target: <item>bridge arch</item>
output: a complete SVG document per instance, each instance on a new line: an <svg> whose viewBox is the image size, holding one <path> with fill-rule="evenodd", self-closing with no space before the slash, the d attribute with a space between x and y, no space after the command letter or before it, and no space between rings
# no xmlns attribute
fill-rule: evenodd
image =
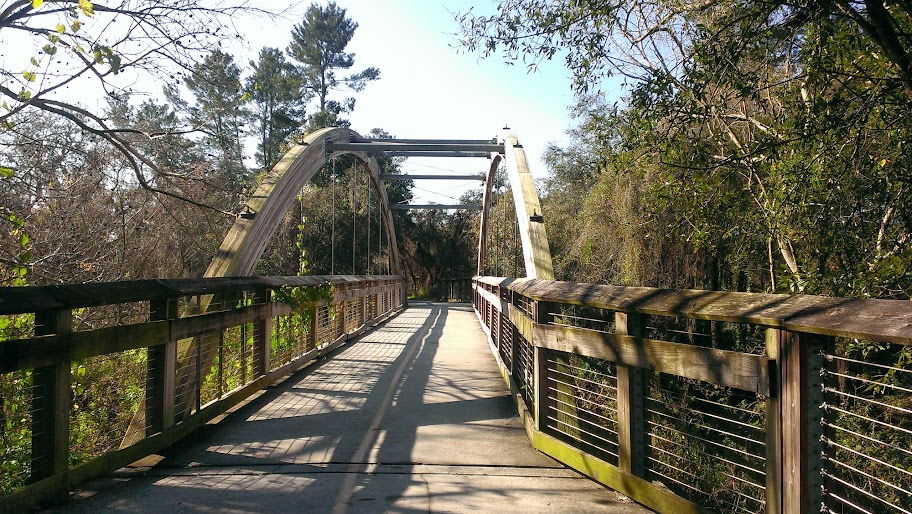
<svg viewBox="0 0 912 514"><path fill-rule="evenodd" d="M549 280L554 280L553 264L539 197L522 144L513 132L507 132L504 138L504 155L493 154L485 182L478 246L477 275L483 275L487 248L486 239L490 217L494 179L501 162L505 163L513 198L523 253L523 259L527 277Z"/></svg>
<svg viewBox="0 0 912 514"><path fill-rule="evenodd" d="M250 275L284 216L302 189L319 170L331 159L342 154L351 154L368 175L371 185L379 197L381 214L390 252L390 272L401 276L402 270L396 236L385 188L380 180L380 171L376 159L361 151L337 151L327 155L325 143L344 143L360 137L358 133L347 128L330 127L318 130L307 135L302 142L291 148L273 168L246 204L245 209L251 215L238 217L223 240L204 277L243 276Z"/></svg>

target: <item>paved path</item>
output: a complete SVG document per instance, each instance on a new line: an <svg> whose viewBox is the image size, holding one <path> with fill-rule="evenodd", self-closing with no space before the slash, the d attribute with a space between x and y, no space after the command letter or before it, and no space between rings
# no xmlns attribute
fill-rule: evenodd
<svg viewBox="0 0 912 514"><path fill-rule="evenodd" d="M334 512L424 512L552 512L647 513L645 509L561 465L531 448L470 305L412 302L410 308L318 365L301 371L165 454L155 466L123 470L113 477L93 483L69 502L53 510L60 512Z"/></svg>

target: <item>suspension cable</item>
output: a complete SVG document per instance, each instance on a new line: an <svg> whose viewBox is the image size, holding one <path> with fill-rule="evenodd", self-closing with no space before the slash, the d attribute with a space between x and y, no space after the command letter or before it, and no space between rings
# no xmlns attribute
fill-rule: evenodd
<svg viewBox="0 0 912 514"><path fill-rule="evenodd" d="M352 169L351 177L352 195L351 199L352 209L352 275L357 275L356 266L356 224L357 226L356 219L357 209L356 204L358 193L357 169Z"/></svg>
<svg viewBox="0 0 912 514"><path fill-rule="evenodd" d="M370 275L371 255L371 197L370 176L368 172L366 179L366 183L367 209L366 207L367 215L367 250L365 270L366 274Z"/></svg>
<svg viewBox="0 0 912 514"><path fill-rule="evenodd" d="M332 206L331 244L331 275L335 275L335 253L336 231L336 189L335 185L336 165L336 157L333 157L333 161L331 173Z"/></svg>

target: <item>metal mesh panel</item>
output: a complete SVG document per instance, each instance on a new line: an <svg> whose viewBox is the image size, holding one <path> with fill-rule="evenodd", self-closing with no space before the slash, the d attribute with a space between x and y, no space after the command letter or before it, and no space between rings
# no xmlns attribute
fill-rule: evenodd
<svg viewBox="0 0 912 514"><path fill-rule="evenodd" d="M222 331L215 333L206 334L197 338L200 358L198 371L200 382L200 394L199 401L200 405L204 405L220 397L222 393L221 387L222 369L220 365L222 353ZM207 368L206 363L211 363Z"/></svg>
<svg viewBox="0 0 912 514"><path fill-rule="evenodd" d="M223 346L219 355L217 365L221 367L221 373L222 377L220 381L223 394L249 383L253 375L252 349L253 345L253 324L245 324L224 330Z"/></svg>
<svg viewBox="0 0 912 514"><path fill-rule="evenodd" d="M909 513L912 509L912 347L852 340L841 340L825 356L825 367L822 371L825 381L826 402L821 410L825 427L825 454L823 472L825 479L824 500L826 510L835 513Z"/></svg>
<svg viewBox="0 0 912 514"><path fill-rule="evenodd" d="M82 331L114 326L143 323L149 320L149 301L137 302L83 308L73 310L73 331Z"/></svg>
<svg viewBox="0 0 912 514"><path fill-rule="evenodd" d="M70 440L70 465L77 465L119 448L124 440L144 436L148 424L143 422L144 416L135 417L145 395L147 370L147 353L144 348L125 352L94 357L71 364Z"/></svg>
<svg viewBox="0 0 912 514"><path fill-rule="evenodd" d="M614 364L606 361L557 352L549 352L547 364L547 381L544 385L549 399L548 406L546 432L605 461L616 465L618 460L617 413L617 378Z"/></svg>
<svg viewBox="0 0 912 514"><path fill-rule="evenodd" d="M644 336L649 338L696 346L735 351L759 355L765 353L765 327L740 323L722 322L667 316L653 316L645 315L643 319Z"/></svg>
<svg viewBox="0 0 912 514"><path fill-rule="evenodd" d="M508 370L512 369L512 359L514 339L513 335L515 331L512 323L508 317L502 317L501 320L501 327L500 327L502 336L500 340L499 354L504 365Z"/></svg>
<svg viewBox="0 0 912 514"><path fill-rule="evenodd" d="M5 495L27 484L32 467L32 426L34 401L39 399L34 393L31 371L20 371L0 375L0 495Z"/></svg>
<svg viewBox="0 0 912 514"><path fill-rule="evenodd" d="M317 307L317 343L319 347L330 342L334 339L334 332L332 318L332 314L329 307L325 305Z"/></svg>
<svg viewBox="0 0 912 514"><path fill-rule="evenodd" d="M514 342L514 353L516 361L513 368L515 371L513 378L527 407L530 412L534 412L534 361L532 345L525 338L517 333Z"/></svg>
<svg viewBox="0 0 912 514"><path fill-rule="evenodd" d="M649 446L647 457L647 478L661 483L676 493L706 507L723 512L765 512L766 399L756 394L665 374L652 374L647 388L646 411L647 438Z"/></svg>
<svg viewBox="0 0 912 514"><path fill-rule="evenodd" d="M177 341L177 354L175 375L177 384L183 384L183 388L176 391L175 406L175 413L178 420L182 419L188 414L196 410L199 406L198 395L200 380L198 372L199 349L198 338L186 338Z"/></svg>

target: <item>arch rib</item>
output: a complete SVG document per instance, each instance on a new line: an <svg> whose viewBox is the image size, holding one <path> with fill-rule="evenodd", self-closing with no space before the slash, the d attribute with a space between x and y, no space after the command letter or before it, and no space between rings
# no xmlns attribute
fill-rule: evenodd
<svg viewBox="0 0 912 514"><path fill-rule="evenodd" d="M513 198L523 251L524 263L527 277L550 280L554 280L553 266L550 248L544 223L539 218L533 219L532 216L541 216L542 212L538 192L528 166L528 162L524 150L517 137L513 132L508 132L504 139L505 150L504 157ZM486 238L493 191L493 181L501 160L499 155L494 154L486 179L483 201L481 227L479 233L477 274L484 274L484 261L486 250Z"/></svg>
<svg viewBox="0 0 912 514"><path fill-rule="evenodd" d="M347 128L325 128L307 135L302 142L288 151L270 172L247 203L247 208L255 214L251 220L238 217L224 239L216 255L204 276L211 277L250 275L284 216L302 189L322 166L332 157L343 153L352 154L367 173L380 201L384 227L389 244L391 273L401 275L402 271L396 236L385 188L379 178L379 168L375 159L362 152L339 152L327 157L325 150L326 142L347 143L354 139L362 139L359 134Z"/></svg>

